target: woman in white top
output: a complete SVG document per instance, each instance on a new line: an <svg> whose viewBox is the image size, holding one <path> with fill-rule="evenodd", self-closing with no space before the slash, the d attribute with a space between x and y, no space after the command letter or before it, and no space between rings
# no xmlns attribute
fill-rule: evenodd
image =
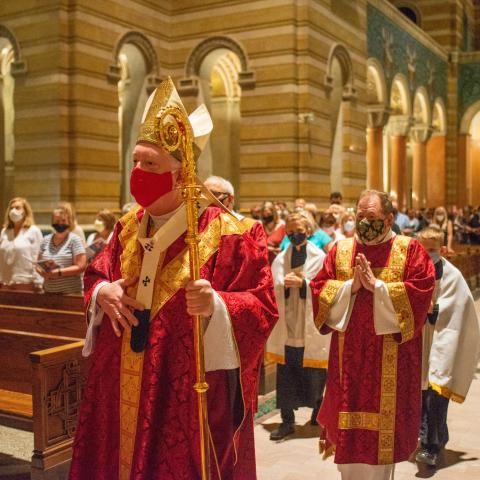
<svg viewBox="0 0 480 480"><path fill-rule="evenodd" d="M35 271L35 264L43 237L39 228L35 226L31 207L25 198L17 197L10 200L5 216L5 221L0 234L0 288L5 289L25 290L32 291L39 287L42 281Z"/></svg>

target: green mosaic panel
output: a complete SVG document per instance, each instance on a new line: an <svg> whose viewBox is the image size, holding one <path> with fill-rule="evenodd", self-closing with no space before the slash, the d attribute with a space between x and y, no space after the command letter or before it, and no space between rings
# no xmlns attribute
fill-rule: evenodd
<svg viewBox="0 0 480 480"><path fill-rule="evenodd" d="M414 91L421 86L426 87L432 100L440 96L447 103L447 62L430 50L374 7L368 3L367 12L367 21L368 25L367 42L368 56L378 59L383 65L387 82L389 89L394 76L398 73L403 73L410 82L408 67L408 50L416 52L415 72L415 79L410 88ZM391 37L392 68L388 71L388 64L385 60L385 43L383 31L387 32ZM429 79L430 75L434 79L429 86ZM429 64L432 68L433 76L429 71Z"/></svg>
<svg viewBox="0 0 480 480"><path fill-rule="evenodd" d="M466 110L474 103L480 99L480 63L475 64L459 64L458 91L458 111L459 119L461 119Z"/></svg>

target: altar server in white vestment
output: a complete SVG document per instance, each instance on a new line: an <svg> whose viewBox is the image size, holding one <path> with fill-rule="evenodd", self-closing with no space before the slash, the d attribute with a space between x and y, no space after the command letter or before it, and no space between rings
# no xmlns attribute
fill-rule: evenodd
<svg viewBox="0 0 480 480"><path fill-rule="evenodd" d="M325 253L306 239L312 235L313 227L305 216L297 212L288 217L286 223L286 232L290 241L289 247L278 255L272 265L276 298L279 312L279 320L271 334L267 343L267 358L277 364L276 394L277 407L281 410L282 424L271 433L270 440L279 440L294 432L295 417L294 410L304 406L312 408L311 424L317 425L316 418L323 396L323 392L326 380L326 371L330 336L322 336L315 327L313 317L310 283L322 267Z"/></svg>
<svg viewBox="0 0 480 480"><path fill-rule="evenodd" d="M461 403L465 400L478 363L480 350L480 338L479 323L472 294L461 272L440 254L444 233L439 227L431 226L421 231L417 237L432 258L436 273L436 285L428 320L424 328L423 344L422 387L422 421L420 437L421 447L415 458L419 462L436 467L439 454L448 442L449 436L447 425L447 412L449 400Z"/></svg>

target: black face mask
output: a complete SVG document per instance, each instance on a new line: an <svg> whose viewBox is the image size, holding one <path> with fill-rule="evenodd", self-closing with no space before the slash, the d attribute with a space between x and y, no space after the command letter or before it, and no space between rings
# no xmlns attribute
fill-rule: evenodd
<svg viewBox="0 0 480 480"><path fill-rule="evenodd" d="M270 215L266 216L262 216L263 222L266 224L273 222L274 218L274 216L273 215Z"/></svg>
<svg viewBox="0 0 480 480"><path fill-rule="evenodd" d="M294 246L298 246L304 243L307 238L306 234L303 232L293 232L287 235L290 241Z"/></svg>
<svg viewBox="0 0 480 480"><path fill-rule="evenodd" d="M52 226L56 232L61 233L65 232L70 226L68 224L64 224L54 223L56 224L52 224Z"/></svg>

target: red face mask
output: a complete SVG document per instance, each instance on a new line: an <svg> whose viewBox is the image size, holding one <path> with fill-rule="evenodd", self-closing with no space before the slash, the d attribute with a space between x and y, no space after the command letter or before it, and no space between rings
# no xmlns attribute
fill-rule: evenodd
<svg viewBox="0 0 480 480"><path fill-rule="evenodd" d="M166 194L173 190L173 172L169 171L160 174L146 171L137 166L133 168L130 179L130 190L137 203L143 207L147 207Z"/></svg>

